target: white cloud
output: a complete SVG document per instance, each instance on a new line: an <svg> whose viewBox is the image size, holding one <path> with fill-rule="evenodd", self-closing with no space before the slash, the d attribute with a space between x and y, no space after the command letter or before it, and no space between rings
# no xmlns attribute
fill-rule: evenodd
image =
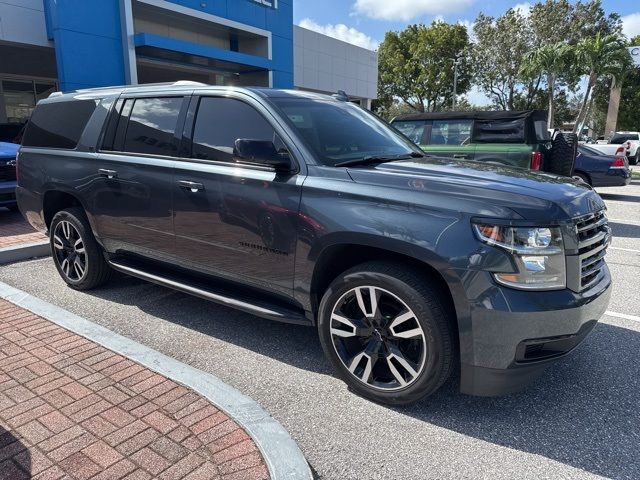
<svg viewBox="0 0 640 480"><path fill-rule="evenodd" d="M408 21L422 15L440 15L448 13L459 12L465 8L470 6L477 0L448 0L444 1L440 0L356 0L354 7L354 12L376 19L396 21Z"/></svg>
<svg viewBox="0 0 640 480"><path fill-rule="evenodd" d="M630 38L640 34L640 12L638 12L623 16L621 19L623 23L623 31L625 35Z"/></svg>
<svg viewBox="0 0 640 480"><path fill-rule="evenodd" d="M517 4L513 7L514 10L519 11L519 13L525 17L528 17L530 14L532 6L532 4L528 2L525 2Z"/></svg>
<svg viewBox="0 0 640 480"><path fill-rule="evenodd" d="M321 25L308 18L304 18L299 24L300 27L315 31L322 34L371 50L377 50L379 43L364 33L352 27L348 27L344 24L333 24Z"/></svg>

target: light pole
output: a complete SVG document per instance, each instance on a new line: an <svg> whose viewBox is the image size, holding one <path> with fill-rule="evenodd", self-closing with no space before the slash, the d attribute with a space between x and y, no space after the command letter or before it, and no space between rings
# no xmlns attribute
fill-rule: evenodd
<svg viewBox="0 0 640 480"><path fill-rule="evenodd" d="M462 53L460 51L453 60L454 60L453 65L454 70L453 93L452 106L452 110L455 110L456 106L457 92L458 70L458 68L461 63L461 58Z"/></svg>

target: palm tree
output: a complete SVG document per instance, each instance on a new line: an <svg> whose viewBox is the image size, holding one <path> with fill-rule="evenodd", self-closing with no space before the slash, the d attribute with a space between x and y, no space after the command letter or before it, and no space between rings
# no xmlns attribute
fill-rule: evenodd
<svg viewBox="0 0 640 480"><path fill-rule="evenodd" d="M546 75L546 80L548 92L548 128L553 128L555 108L554 107L554 96L556 81L559 75L565 70L565 66L569 63L573 53L573 48L567 44L561 43L545 45L530 51L524 56L522 66L520 72L522 76L534 78L540 75Z"/></svg>
<svg viewBox="0 0 640 480"><path fill-rule="evenodd" d="M589 100L598 79L602 75L609 75L617 77L624 73L630 62L630 54L623 39L616 35L608 35L602 36L598 32L594 38L582 38L575 47L576 59L576 65L581 66L584 74L588 75L587 87L574 128L574 133L582 131L590 104Z"/></svg>

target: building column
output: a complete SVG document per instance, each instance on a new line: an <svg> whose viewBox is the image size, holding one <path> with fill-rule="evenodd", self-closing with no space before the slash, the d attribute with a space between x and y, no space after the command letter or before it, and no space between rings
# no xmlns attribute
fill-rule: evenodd
<svg viewBox="0 0 640 480"><path fill-rule="evenodd" d="M368 110L371 110L372 102L372 100L368 98L364 98L360 100L360 106Z"/></svg>

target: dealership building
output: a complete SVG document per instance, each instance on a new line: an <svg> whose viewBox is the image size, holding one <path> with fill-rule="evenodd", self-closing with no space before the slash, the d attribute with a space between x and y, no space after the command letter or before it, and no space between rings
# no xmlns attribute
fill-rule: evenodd
<svg viewBox="0 0 640 480"><path fill-rule="evenodd" d="M27 119L38 100L57 90L67 91L101 86L190 80L215 85L259 86L279 88L291 88L327 93L343 90L355 101L367 108L377 96L377 53L293 25L293 0L0 0L0 123L21 122Z"/></svg>

